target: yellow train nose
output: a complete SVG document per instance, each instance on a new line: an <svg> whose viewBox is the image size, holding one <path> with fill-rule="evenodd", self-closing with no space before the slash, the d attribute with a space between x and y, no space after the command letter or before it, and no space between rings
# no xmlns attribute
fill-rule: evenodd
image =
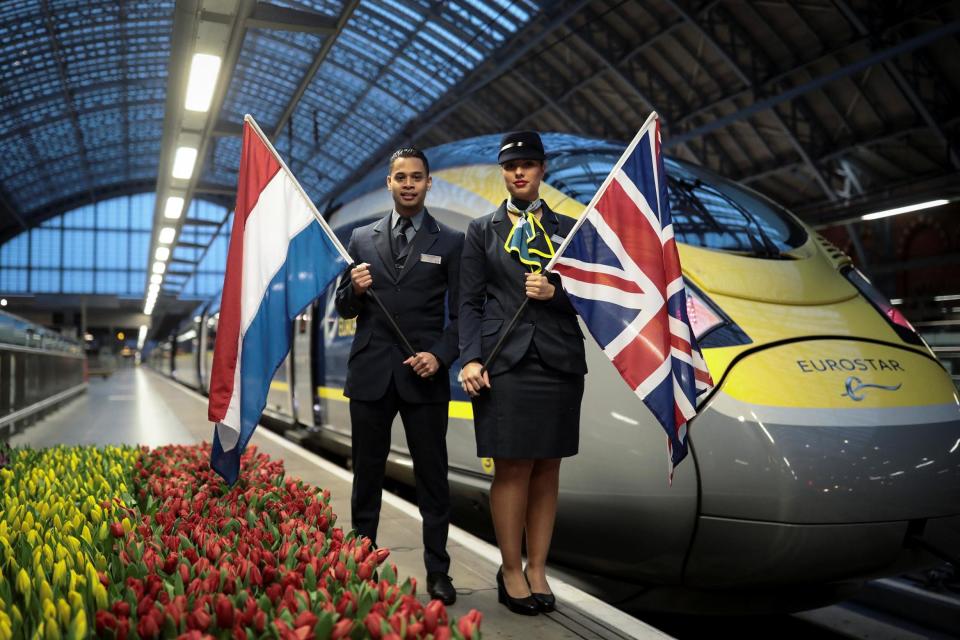
<svg viewBox="0 0 960 640"><path fill-rule="evenodd" d="M909 407L956 402L956 391L949 378L937 362L919 351L853 339L824 339L801 341L770 348L748 356L731 369L723 388L725 393L740 401L778 407L850 409Z"/></svg>

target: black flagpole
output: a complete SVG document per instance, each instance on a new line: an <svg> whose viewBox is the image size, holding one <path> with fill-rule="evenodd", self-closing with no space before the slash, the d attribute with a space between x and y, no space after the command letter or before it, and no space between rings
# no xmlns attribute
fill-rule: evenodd
<svg viewBox="0 0 960 640"><path fill-rule="evenodd" d="M410 356L415 356L417 352L412 346L401 329L387 309L380 298L376 294L371 286L364 293L370 297L383 313L395 334L400 340ZM351 271L359 265L354 262L350 266L347 272L348 278Z"/></svg>
<svg viewBox="0 0 960 640"><path fill-rule="evenodd" d="M504 332L498 340L493 349L490 356L482 366L481 375L491 367L502 349L503 344L515 327L520 316L526 308L530 298L525 298L523 302L518 308Z"/></svg>
<svg viewBox="0 0 960 640"><path fill-rule="evenodd" d="M370 287L366 292L378 306L387 319L393 330L411 356L415 356L417 352L412 346L381 300Z"/></svg>

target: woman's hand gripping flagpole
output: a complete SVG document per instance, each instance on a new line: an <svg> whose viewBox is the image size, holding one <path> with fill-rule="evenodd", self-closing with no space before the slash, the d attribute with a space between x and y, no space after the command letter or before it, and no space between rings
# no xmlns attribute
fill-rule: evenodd
<svg viewBox="0 0 960 640"><path fill-rule="evenodd" d="M348 272L358 266L343 246L319 211L298 182L294 178L294 183L311 205L314 216L333 242L341 255L349 265ZM365 294L378 306L409 356L415 356L417 353L382 301L371 288L366 290ZM267 137L260 128L251 115L247 114L245 118L251 125L270 150L273 151L281 165L292 175L288 168Z"/></svg>

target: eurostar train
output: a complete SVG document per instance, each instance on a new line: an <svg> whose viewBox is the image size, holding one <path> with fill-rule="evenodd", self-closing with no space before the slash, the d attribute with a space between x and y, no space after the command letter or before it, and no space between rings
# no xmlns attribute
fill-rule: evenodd
<svg viewBox="0 0 960 640"><path fill-rule="evenodd" d="M667 483L666 436L590 337L579 455L564 462L551 562L582 577L586 587L627 609L673 611L798 610L845 598L866 580L937 563L924 549L960 554L960 400L949 376L911 325L842 253L789 212L759 194L687 163L668 160L670 202L689 298L688 311L716 387L699 401L701 413L689 426L690 456L677 467L672 486ZM342 390L355 322L337 317L330 292L297 318L291 354L272 381L266 414L318 446L342 454L351 446L348 406ZM458 229L498 206L506 193L495 159L497 136L486 136L428 150L434 183L426 204L435 217ZM550 159L542 197L560 214L577 217L623 151L620 145L562 134L544 135ZM149 357L154 367L199 390L207 390L218 316L216 301L204 306ZM485 510L493 462L476 458L471 406L455 380L456 364L450 379L452 394L448 440L451 487L455 497ZM328 220L344 243L353 229L384 215L392 206L381 171L355 186ZM412 484L411 463L402 428L394 428L389 474Z"/></svg>

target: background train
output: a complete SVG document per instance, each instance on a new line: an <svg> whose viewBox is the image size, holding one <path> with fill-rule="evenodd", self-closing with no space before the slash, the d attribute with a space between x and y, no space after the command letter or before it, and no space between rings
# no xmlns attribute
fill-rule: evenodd
<svg viewBox="0 0 960 640"><path fill-rule="evenodd" d="M694 166L668 160L672 214L690 296L689 312L716 385L690 427L691 456L677 468L672 487L667 484L666 442L662 431L592 340L587 340L588 366L579 455L564 462L552 562L580 576L587 587L628 609L656 608L662 611L792 610L842 599L870 577L894 574L936 562L919 543L955 555L960 551L960 400L950 378L914 329L840 252L787 211L762 196ZM350 424L342 390L354 323L336 316L330 291L297 318L291 353L272 382L266 415L308 444L342 454L350 449ZM435 217L459 229L498 206L505 192L495 159L497 136L485 136L428 150L434 183L426 204ZM563 134L544 135L549 158L543 197L559 213L577 217L621 153L621 145ZM205 393L219 314L217 300L201 305L173 336L160 341L148 356L149 365ZM486 511L491 461L476 459L471 406L453 378L448 437L451 487L458 501ZM380 172L355 186L328 220L345 244L352 229L384 215L392 205ZM390 474L404 483L413 483L403 429L394 429Z"/></svg>

